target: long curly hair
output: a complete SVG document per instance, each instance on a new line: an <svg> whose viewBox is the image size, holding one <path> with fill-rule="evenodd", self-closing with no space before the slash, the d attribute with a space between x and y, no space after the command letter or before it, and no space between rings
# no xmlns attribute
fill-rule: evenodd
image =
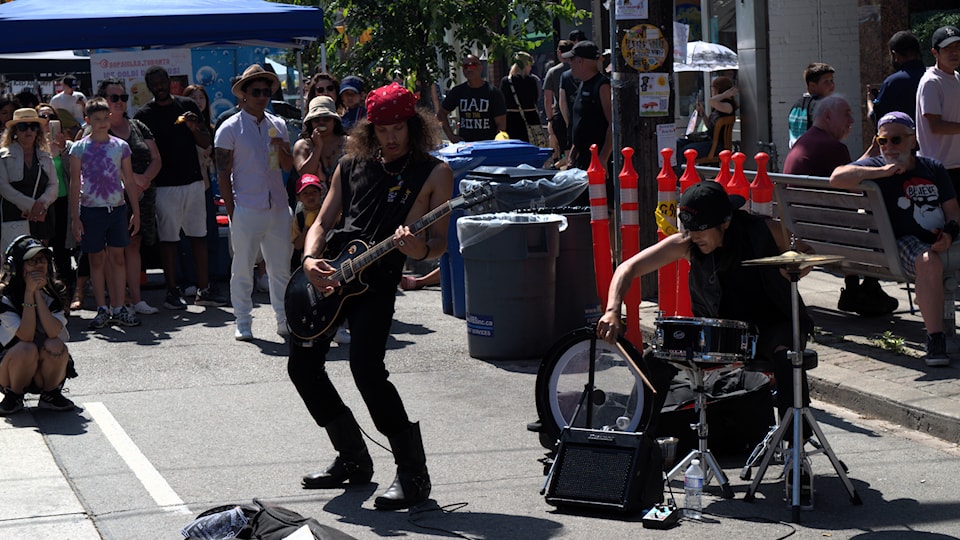
<svg viewBox="0 0 960 540"><path fill-rule="evenodd" d="M424 110L418 108L415 115L406 121L408 129L408 150L412 153L411 160L415 162L426 159L429 155L440 143L439 130L435 116ZM346 154L367 159L375 157L380 149L380 145L375 134L375 126L364 118L351 130L346 149Z"/></svg>

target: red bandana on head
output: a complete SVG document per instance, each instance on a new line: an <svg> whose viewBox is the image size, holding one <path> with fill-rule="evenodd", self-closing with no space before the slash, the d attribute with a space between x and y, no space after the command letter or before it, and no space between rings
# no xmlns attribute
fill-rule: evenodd
<svg viewBox="0 0 960 540"><path fill-rule="evenodd" d="M395 82L388 85L375 89L368 94L365 102L368 121L375 125L387 125L396 124L407 120L415 115L416 98L413 94Z"/></svg>

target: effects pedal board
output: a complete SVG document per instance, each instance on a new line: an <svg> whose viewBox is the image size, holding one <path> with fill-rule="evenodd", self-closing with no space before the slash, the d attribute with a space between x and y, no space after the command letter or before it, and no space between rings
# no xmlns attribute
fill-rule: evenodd
<svg viewBox="0 0 960 540"><path fill-rule="evenodd" d="M672 504L658 504L649 510L642 518L642 524L644 528L653 529L670 529L678 523L680 515L680 511Z"/></svg>

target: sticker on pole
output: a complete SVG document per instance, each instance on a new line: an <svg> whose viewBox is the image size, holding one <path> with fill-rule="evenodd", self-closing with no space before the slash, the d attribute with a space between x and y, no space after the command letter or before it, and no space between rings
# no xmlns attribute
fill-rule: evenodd
<svg viewBox="0 0 960 540"><path fill-rule="evenodd" d="M661 67L665 61L669 50L669 45L658 27L650 24L640 24L625 30L621 42L621 54L627 65L641 72L648 72L653 71Z"/></svg>

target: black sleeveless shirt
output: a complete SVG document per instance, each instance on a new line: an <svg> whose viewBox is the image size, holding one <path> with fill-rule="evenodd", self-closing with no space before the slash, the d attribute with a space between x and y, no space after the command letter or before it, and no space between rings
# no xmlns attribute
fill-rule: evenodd
<svg viewBox="0 0 960 540"><path fill-rule="evenodd" d="M341 202L342 214L340 220L327 235L327 243L324 258L336 258L350 240L359 239L367 243L370 247L392 236L400 225L404 224L413 205L431 171L439 164L439 160L431 156L422 157L415 162L416 156L412 156L401 174L388 174L377 159L362 159L354 157L344 157L340 164L342 196ZM395 287L401 276L406 256L398 250L394 250L367 268L363 275L365 281L372 285L376 282ZM388 171L401 170L404 158L384 164Z"/></svg>

